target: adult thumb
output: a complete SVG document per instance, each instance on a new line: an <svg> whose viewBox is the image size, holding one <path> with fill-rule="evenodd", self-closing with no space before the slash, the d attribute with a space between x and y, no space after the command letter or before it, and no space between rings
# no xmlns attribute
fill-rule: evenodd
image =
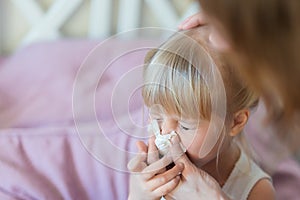
<svg viewBox="0 0 300 200"><path fill-rule="evenodd" d="M172 144L172 145L170 148L170 153L173 160L175 164L180 163L181 163L184 165L184 169L182 174L185 178L188 174L194 173L197 169L197 168L190 160L186 154L186 150L182 144L181 145L180 140L178 136L176 135L177 136L173 136L171 140Z"/></svg>
<svg viewBox="0 0 300 200"><path fill-rule="evenodd" d="M146 144L142 141L137 141L136 144L137 147L139 152L143 152L147 153L148 152L148 148Z"/></svg>

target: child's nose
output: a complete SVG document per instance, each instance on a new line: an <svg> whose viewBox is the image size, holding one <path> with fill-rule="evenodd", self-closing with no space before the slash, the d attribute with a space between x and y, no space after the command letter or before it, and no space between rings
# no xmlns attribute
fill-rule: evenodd
<svg viewBox="0 0 300 200"><path fill-rule="evenodd" d="M176 124L175 120L170 119L166 119L162 124L162 132L160 133L165 134L169 134L171 131L176 130Z"/></svg>

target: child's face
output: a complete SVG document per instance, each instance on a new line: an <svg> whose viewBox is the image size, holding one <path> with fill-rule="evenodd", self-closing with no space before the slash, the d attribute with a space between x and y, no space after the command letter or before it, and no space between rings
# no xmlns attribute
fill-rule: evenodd
<svg viewBox="0 0 300 200"><path fill-rule="evenodd" d="M180 138L181 142L187 150L187 154L192 162L199 162L199 151L204 142L209 126L210 121L206 120L199 120L183 118L175 115L166 114L160 110L156 109L150 109L150 120L157 120L161 130L161 134L168 134L172 131L176 131L176 132ZM207 158L200 158L205 160Z"/></svg>

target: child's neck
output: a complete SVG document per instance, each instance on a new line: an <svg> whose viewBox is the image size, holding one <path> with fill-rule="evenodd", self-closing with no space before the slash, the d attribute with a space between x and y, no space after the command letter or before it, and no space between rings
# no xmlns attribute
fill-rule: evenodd
<svg viewBox="0 0 300 200"><path fill-rule="evenodd" d="M233 142L233 143L230 144L228 148L222 151L218 157L219 160L217 164L217 157L208 163L201 167L201 169L205 171L215 178L220 185L221 186L223 186L227 180L234 167L240 156L240 150L237 144Z"/></svg>

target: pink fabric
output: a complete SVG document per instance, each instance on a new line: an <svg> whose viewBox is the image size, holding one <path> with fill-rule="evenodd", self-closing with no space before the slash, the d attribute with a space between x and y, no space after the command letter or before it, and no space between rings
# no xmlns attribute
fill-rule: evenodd
<svg viewBox="0 0 300 200"><path fill-rule="evenodd" d="M72 89L75 76L81 64L90 51L99 43L95 41L61 41L54 43L48 43L31 46L20 51L10 58L0 68L0 85L1 97L0 104L1 110L0 117L1 121L0 144L1 148L0 155L0 194L10 199L127 199L128 187L128 175L125 171L132 152L136 152L135 143L137 139L126 132L135 132L133 124L126 124L125 130L119 129L115 122L109 106L112 88L124 73L133 67L143 63L144 56L147 50L139 51L121 58L109 68L100 82L95 95L97 102L96 110L98 119L101 123L102 133L96 128L93 116L82 114L79 126L93 127L83 131L84 135L79 136L73 120L72 105ZM131 118L135 123L142 124L143 112L141 105L141 94L132 96L130 107ZM100 156L107 156L103 158L94 158L82 143L83 141L91 147L103 147L107 141L123 151L119 152L111 152L116 148L101 148ZM113 52L115 48L129 47L134 43L148 44L151 42L143 41L115 41L110 49L105 49L108 55ZM102 61L108 58L104 56L98 59ZM84 105L85 96L81 96ZM95 92L87 89L86 93ZM136 133L133 135L140 135L144 134Z"/></svg>
<svg viewBox="0 0 300 200"><path fill-rule="evenodd" d="M5 57L1 56L0 57L0 67L5 60Z"/></svg>
<svg viewBox="0 0 300 200"><path fill-rule="evenodd" d="M34 128L5 130L0 133L0 146L2 147L0 153L0 167L1 187L0 191L18 199L102 199L126 199L128 188L128 173L123 173L111 168L96 160L87 152L81 143L74 127L69 127L53 128L47 127L45 128ZM123 134L120 134L119 130L112 129L110 133L112 137L115 135L123 142L118 142L118 147L128 150L133 151L134 144L132 144L133 140ZM86 132L85 141L100 144L105 139L95 132ZM117 159L120 164L125 166L128 161L128 157L121 157ZM111 154L107 148L107 152L101 152L105 154Z"/></svg>
<svg viewBox="0 0 300 200"><path fill-rule="evenodd" d="M114 89L118 82L130 69L143 63L143 57L148 49L134 53L129 53L122 57L112 64L103 76L95 93L96 103L96 115L100 121L101 129L98 128L94 116L90 113L85 113L85 102L86 96L82 95L82 112L79 118L79 125L84 127L79 136L74 122L72 110L72 89L75 77L82 62L88 53L97 45L97 41L59 41L52 43L43 43L25 48L5 60L0 67L0 90L1 94L0 105L0 119L1 123L0 138L0 199L127 199L128 187L128 173L124 172L127 163L135 150L135 143L143 133L141 129L136 131L136 125L127 121L121 128L116 125L115 118L110 107L111 99ZM270 169L264 162L277 160L276 167L270 170L272 174L279 199L297 199L300 193L295 187L299 187L300 179L299 165L292 158L276 159L276 152L268 146L272 140L268 137L260 137L268 130L259 122L263 115L263 109L260 108L247 128L247 132L255 150L257 150L261 163L266 169ZM138 43L148 47L156 44L152 41L115 41L105 51L105 55L99 56L97 66L102 67L102 63L112 54L121 48L126 48ZM129 110L132 121L140 125L143 123L143 112L140 94L138 91L129 102ZM127 99L118 98L118 100L122 105ZM131 81L136 81L142 77L136 76ZM86 94L94 92L87 87ZM125 92L128 86L124 84L122 87ZM108 144L112 145L106 148Z"/></svg>

